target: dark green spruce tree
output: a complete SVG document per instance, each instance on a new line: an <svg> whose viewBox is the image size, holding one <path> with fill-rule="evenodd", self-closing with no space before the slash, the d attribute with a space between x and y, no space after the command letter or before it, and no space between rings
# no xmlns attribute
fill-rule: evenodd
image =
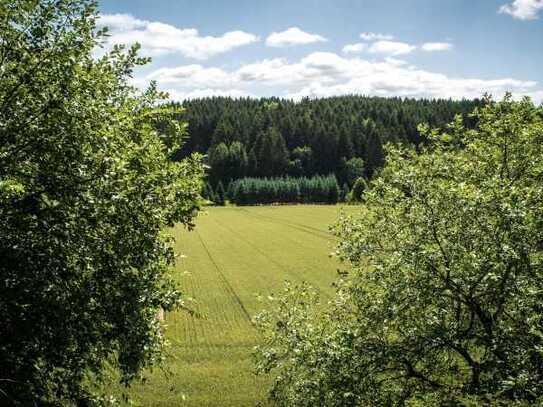
<svg viewBox="0 0 543 407"><path fill-rule="evenodd" d="M222 181L219 181L217 187L216 186L215 199L215 203L218 205L223 206L225 203L225 197L226 195L224 187Z"/></svg>

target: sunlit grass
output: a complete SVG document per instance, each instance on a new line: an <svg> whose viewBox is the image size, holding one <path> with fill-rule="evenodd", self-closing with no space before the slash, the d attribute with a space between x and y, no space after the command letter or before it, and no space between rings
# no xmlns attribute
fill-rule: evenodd
<svg viewBox="0 0 543 407"><path fill-rule="evenodd" d="M259 401L265 404L268 378L254 376L251 355L252 349L258 342L258 337L250 318L261 309L262 304L257 297L279 290L285 280L296 282L307 281L321 290L325 297L333 293L331 284L336 277L337 261L329 256L334 247L335 238L327 230L339 214L340 206L276 206L208 208L197 220L197 229L191 232L176 228L177 252L183 254L176 267L176 273L184 294L194 299L192 305L201 316L197 318L181 312L165 315L167 337L172 344L168 363L169 375L156 371L148 375L146 384L135 386L130 392L132 398L141 406L253 406ZM348 211L356 210L349 206Z"/></svg>

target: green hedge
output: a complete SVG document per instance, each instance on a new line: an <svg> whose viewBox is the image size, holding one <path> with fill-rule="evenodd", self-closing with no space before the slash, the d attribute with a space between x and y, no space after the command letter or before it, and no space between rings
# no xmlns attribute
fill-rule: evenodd
<svg viewBox="0 0 543 407"><path fill-rule="evenodd" d="M337 203L341 196L341 192L335 175L328 175L326 176L316 176L309 178L304 177L298 178L289 177L273 178L244 178L232 182L229 186L227 195L231 202L241 205L278 203Z"/></svg>

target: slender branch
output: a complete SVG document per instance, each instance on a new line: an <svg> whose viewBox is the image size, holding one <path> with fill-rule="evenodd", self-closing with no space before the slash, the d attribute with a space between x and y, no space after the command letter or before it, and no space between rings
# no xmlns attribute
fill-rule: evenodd
<svg viewBox="0 0 543 407"><path fill-rule="evenodd" d="M406 359L404 359L403 364L405 365L407 372L407 377L411 378L415 378L420 380L428 384L432 387L437 389L443 387L441 384L435 381L428 378L414 368L410 361Z"/></svg>

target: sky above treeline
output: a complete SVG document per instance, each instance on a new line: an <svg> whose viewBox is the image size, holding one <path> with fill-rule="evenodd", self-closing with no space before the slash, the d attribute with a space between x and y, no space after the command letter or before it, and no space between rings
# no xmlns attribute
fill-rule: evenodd
<svg viewBox="0 0 543 407"><path fill-rule="evenodd" d="M298 99L302 97L321 97L349 94L412 97L475 98L489 92L499 98L508 90L517 97L528 95L538 102L543 100L543 0L204 0L102 0L99 25L107 25L111 31L103 49L107 49L114 43L141 43L143 55L153 57L152 63L136 72L133 82L142 88L153 79L176 100L216 95L245 96L274 96Z"/></svg>

